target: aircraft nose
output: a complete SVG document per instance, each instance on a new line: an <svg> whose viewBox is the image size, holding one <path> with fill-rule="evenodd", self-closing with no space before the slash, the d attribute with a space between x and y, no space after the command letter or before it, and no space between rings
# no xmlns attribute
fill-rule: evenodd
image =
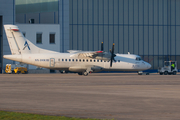
<svg viewBox="0 0 180 120"><path fill-rule="evenodd" d="M147 67L148 69L151 68L151 64L147 63Z"/></svg>

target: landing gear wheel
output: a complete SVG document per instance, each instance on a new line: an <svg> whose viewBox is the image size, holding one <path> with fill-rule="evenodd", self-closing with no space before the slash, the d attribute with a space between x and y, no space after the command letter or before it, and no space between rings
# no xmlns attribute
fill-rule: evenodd
<svg viewBox="0 0 180 120"><path fill-rule="evenodd" d="M82 72L79 72L78 75L82 75Z"/></svg>
<svg viewBox="0 0 180 120"><path fill-rule="evenodd" d="M173 71L173 75L176 75L176 71Z"/></svg>
<svg viewBox="0 0 180 120"><path fill-rule="evenodd" d="M167 75L169 73L166 71L165 70L164 75Z"/></svg>
<svg viewBox="0 0 180 120"><path fill-rule="evenodd" d="M88 75L88 72L85 72L83 73L85 77L86 76Z"/></svg>
<svg viewBox="0 0 180 120"><path fill-rule="evenodd" d="M158 73L161 75L163 75L163 73Z"/></svg>

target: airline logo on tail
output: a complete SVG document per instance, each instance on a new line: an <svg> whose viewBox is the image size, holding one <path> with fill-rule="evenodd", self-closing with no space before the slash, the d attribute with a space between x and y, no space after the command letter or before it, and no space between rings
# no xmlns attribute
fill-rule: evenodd
<svg viewBox="0 0 180 120"><path fill-rule="evenodd" d="M30 51L30 49L29 45L26 40L24 46L23 51L27 46Z"/></svg>

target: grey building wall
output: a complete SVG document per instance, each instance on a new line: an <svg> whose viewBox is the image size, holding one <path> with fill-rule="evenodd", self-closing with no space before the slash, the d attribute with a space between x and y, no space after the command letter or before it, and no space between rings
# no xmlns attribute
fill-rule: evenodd
<svg viewBox="0 0 180 120"><path fill-rule="evenodd" d="M34 19L35 21L34 25L35 24L60 24L61 28L60 26L60 52L67 52L65 51L69 50L69 0L47 0L43 1L39 0L30 0L32 1L26 0L16 0L16 23L19 24L23 23L28 24L30 19Z"/></svg>
<svg viewBox="0 0 180 120"><path fill-rule="evenodd" d="M141 56L144 60L148 62L152 65L152 69L156 69L163 65L163 60L176 60L180 62L180 33L180 0L69 0L69 26L70 30L69 34L70 38L70 49L85 50L100 50L100 43L104 41L104 50L108 52L111 48L113 43L115 43L115 53L125 53L129 52L133 54L137 54ZM177 67L180 68L180 63Z"/></svg>
<svg viewBox="0 0 180 120"><path fill-rule="evenodd" d="M1 34L0 41L1 43L0 46L1 44L0 49L0 57L1 61L0 59L1 64L0 62L1 66L0 64L1 69L4 69L7 62L8 63L12 63L14 62L9 60L3 59L3 55L11 54L9 46L6 35L5 36L5 32L3 26L5 24L14 24L15 18L15 0L0 0L0 20L1 18L0 23L0 36Z"/></svg>
<svg viewBox="0 0 180 120"><path fill-rule="evenodd" d="M61 39L60 37L61 41L59 42L61 42L60 47L61 50L59 51L63 52L67 52L68 49L69 51L69 0L59 0L59 17L60 27L61 25L60 30L60 35Z"/></svg>

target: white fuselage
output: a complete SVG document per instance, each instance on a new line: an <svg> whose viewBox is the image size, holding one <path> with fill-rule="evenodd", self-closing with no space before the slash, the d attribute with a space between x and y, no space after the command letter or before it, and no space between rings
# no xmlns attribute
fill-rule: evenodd
<svg viewBox="0 0 180 120"><path fill-rule="evenodd" d="M98 69L100 71L140 71L145 70L150 68L151 66L150 64L142 60L136 60L137 55L121 54L116 54L115 60L117 61L115 62L113 62L112 67L110 67L110 63L111 62L102 60L87 58L83 58L73 57L73 54L71 53L47 53L45 54L31 54L13 55L5 55L4 58L5 58L21 62L33 65L50 69L59 70L67 70L77 72L83 71L83 70L89 68L87 67L91 67L95 66L95 69Z"/></svg>

